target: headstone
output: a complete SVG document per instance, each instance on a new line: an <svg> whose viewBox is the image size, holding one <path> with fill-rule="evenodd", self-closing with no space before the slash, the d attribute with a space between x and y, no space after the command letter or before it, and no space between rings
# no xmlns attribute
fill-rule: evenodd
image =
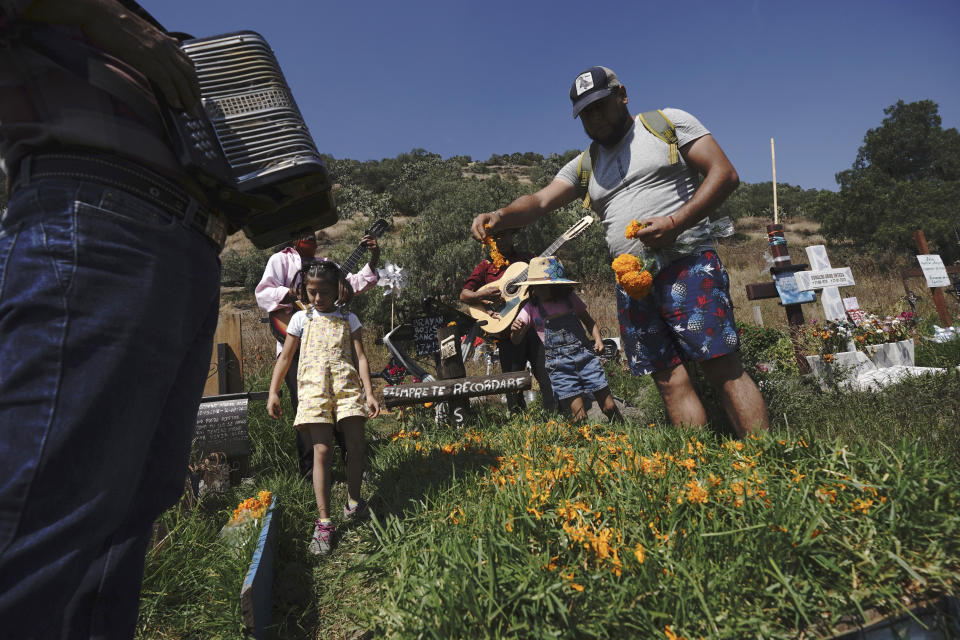
<svg viewBox="0 0 960 640"><path fill-rule="evenodd" d="M812 271L797 274L801 289L822 289L820 297L826 320L841 320L846 318L846 312L838 286L850 286L855 284L852 274L849 268L834 269L831 264L824 245L814 245L805 248L811 267Z"/></svg>
<svg viewBox="0 0 960 640"><path fill-rule="evenodd" d="M239 399L201 403L198 410L193 446L202 457L214 452L224 452L230 460L250 454L250 444L247 426L247 398Z"/></svg>
<svg viewBox="0 0 960 640"><path fill-rule="evenodd" d="M414 337L417 356L429 355L437 352L440 348L437 336L437 332L444 324L444 317L440 315L418 317L413 319Z"/></svg>

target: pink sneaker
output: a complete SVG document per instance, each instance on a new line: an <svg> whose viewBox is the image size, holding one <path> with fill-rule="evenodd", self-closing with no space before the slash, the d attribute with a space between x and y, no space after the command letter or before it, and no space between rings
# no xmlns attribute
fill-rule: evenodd
<svg viewBox="0 0 960 640"><path fill-rule="evenodd" d="M318 555L324 555L331 552L336 528L332 523L323 524L319 518L315 523L313 534L308 550L312 553Z"/></svg>

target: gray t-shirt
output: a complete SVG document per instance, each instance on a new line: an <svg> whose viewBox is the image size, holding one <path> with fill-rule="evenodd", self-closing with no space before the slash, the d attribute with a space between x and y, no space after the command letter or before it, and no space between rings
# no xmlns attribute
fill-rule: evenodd
<svg viewBox="0 0 960 640"><path fill-rule="evenodd" d="M681 155L677 164L670 165L668 145L648 131L636 118L634 124L622 140L612 147L600 145L588 188L592 210L596 212L604 225L608 247L612 256L624 253L639 255L643 252L641 241L625 238L624 231L631 220L670 215L692 197L698 185L696 170L688 166ZM668 261L715 247L708 235L709 222L706 218L679 236L675 247L659 252ZM679 147L708 134L708 130L692 115L682 110L667 108L662 111L675 126ZM577 186L579 182L579 155L561 169L555 177Z"/></svg>

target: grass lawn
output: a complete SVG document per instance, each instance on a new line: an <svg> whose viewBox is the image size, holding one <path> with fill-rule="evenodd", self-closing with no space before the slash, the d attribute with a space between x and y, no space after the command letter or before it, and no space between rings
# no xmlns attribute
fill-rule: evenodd
<svg viewBox="0 0 960 640"><path fill-rule="evenodd" d="M737 441L712 431L666 427L658 398L632 383L642 417L621 425L572 423L536 412L510 420L496 405L485 405L473 426L459 432L434 427L424 411L399 423L397 412L368 423L369 480L363 487L376 515L369 523L344 529L331 556L313 557L305 550L315 513L312 489L295 474L293 433L288 421L274 422L256 405L250 407L254 481L227 494L205 496L195 508L174 507L160 521L169 535L148 555L140 616L140 638L241 638L238 595L250 549L236 551L216 535L239 502L266 489L281 497L272 633L278 638L450 637L818 638L945 593L957 593L960 565L960 375L951 373L908 381L879 393L827 393L799 378L785 377L764 386L774 425L770 433ZM334 486L334 514L346 499L343 482Z"/></svg>

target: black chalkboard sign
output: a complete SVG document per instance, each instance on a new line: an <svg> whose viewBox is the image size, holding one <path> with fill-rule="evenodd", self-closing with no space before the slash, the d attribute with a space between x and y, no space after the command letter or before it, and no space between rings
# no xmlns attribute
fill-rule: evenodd
<svg viewBox="0 0 960 640"><path fill-rule="evenodd" d="M417 355L419 356L432 354L440 350L437 334L437 330L445 324L444 316L438 315L436 316L424 316L413 319L414 333L414 337Z"/></svg>
<svg viewBox="0 0 960 640"><path fill-rule="evenodd" d="M247 427L247 398L212 402L205 402L200 404L197 416L193 447L202 457L214 452L224 452L229 459L250 455L250 445Z"/></svg>

